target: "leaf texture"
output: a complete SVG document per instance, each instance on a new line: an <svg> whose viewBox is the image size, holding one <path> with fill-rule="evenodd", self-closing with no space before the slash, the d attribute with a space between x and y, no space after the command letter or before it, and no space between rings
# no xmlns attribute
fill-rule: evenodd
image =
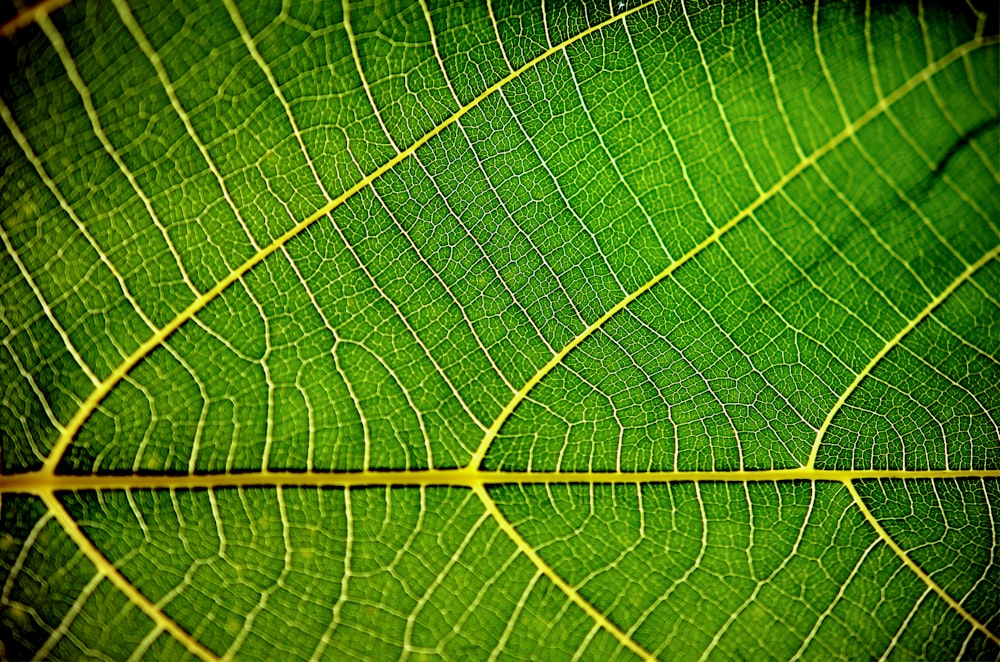
<svg viewBox="0 0 1000 662"><path fill-rule="evenodd" d="M1000 389L1000 57L996 7L951 3L460 2L435 1L139 3L77 0L10 10L0 36L5 62L0 97L0 338L0 657L7 659L964 659L1000 659Z"/></svg>

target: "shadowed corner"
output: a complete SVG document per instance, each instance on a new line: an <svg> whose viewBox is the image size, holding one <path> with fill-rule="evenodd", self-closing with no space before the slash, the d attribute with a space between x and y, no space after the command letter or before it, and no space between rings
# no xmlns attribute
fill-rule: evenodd
<svg viewBox="0 0 1000 662"><path fill-rule="evenodd" d="M983 20L982 32L983 36L996 35L1000 30L1000 14L997 10L996 4L985 0L970 0L966 2L957 2L953 0L922 0L921 5L928 22L933 23L938 15L948 14L952 18L957 15L968 16L970 23L970 28L975 29L978 20ZM858 15L864 15L867 4L872 17L881 17L893 14L900 10L904 5L893 0L871 0L867 3L858 3Z"/></svg>

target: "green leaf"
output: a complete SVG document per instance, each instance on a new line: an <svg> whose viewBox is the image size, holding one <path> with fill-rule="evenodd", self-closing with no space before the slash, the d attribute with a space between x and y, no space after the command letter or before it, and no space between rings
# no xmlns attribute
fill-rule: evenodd
<svg viewBox="0 0 1000 662"><path fill-rule="evenodd" d="M1000 53L996 9L961 3L557 3L301 2L150 3L50 1L5 15L0 113L0 439L0 658L9 659L708 659L1000 659L1000 389Z"/></svg>

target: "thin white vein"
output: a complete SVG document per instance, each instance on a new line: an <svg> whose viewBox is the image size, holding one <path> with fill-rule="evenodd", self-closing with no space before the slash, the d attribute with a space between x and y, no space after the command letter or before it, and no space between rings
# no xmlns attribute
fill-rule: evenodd
<svg viewBox="0 0 1000 662"><path fill-rule="evenodd" d="M288 120L299 147L313 176L323 193L327 201L331 199L324 186L317 172L312 159L309 154L290 106L279 86L271 69L260 53L242 18L240 13L232 0L223 0L223 3L253 60L264 74L270 85L275 96L281 105Z"/></svg>
<svg viewBox="0 0 1000 662"><path fill-rule="evenodd" d="M760 378L763 384L777 396L800 421L810 428L815 429L814 425L808 421L788 397L772 384L772 380L767 379L766 375L758 368L750 354L745 351L715 319L710 310L679 281L675 279L674 283L705 315L716 329L742 358L750 368L750 370ZM744 470L744 448L737 435L737 446L739 457L739 469ZM736 262L727 252L727 256L735 266ZM747 283L751 281L746 275L741 273ZM785 446L790 455L794 455L793 451ZM753 288L758 297L764 298ZM790 329L797 331L794 326Z"/></svg>
<svg viewBox="0 0 1000 662"><path fill-rule="evenodd" d="M22 542L17 555L11 565L0 595L0 604L10 604L11 592L28 556L38 539L40 533L53 517L53 512L46 511L36 522Z"/></svg>
<svg viewBox="0 0 1000 662"><path fill-rule="evenodd" d="M901 348L920 362L939 377L950 384L954 388L962 392L982 411L992 427L997 439L1000 440L1000 427L989 409L976 394L960 381L949 375L905 344ZM950 469L950 459L948 451L948 440L943 422L938 420L930 411L929 407L918 400L911 391L905 390L898 386L885 381L879 380L894 390L896 390L928 412L930 416L940 427L943 444L946 470Z"/></svg>
<svg viewBox="0 0 1000 662"><path fill-rule="evenodd" d="M224 181L209 154L194 129L186 112L177 98L175 89L166 72L159 57L134 19L128 6L121 0L113 0L120 18L154 68L171 104L217 180L224 196L248 239L255 250L260 250L232 200ZM207 391L203 383L195 371L183 359L167 346L168 350L186 371L191 375L201 394L204 404L208 402ZM207 414L207 406L203 406L196 429L196 435L189 461L189 469L196 465L200 436ZM226 346L236 351L229 342L195 320L196 324L210 333ZM86 104L89 94L81 81L73 80ZM252 293L247 288L247 292L267 326L268 320ZM141 445L135 459L134 468L140 465L145 445ZM100 130L95 113L90 117L96 131ZM69 72L71 67L76 71L71 59L64 65ZM109 152L113 157L118 157L112 148ZM200 293L192 287L192 291L197 297ZM54 37L59 38L58 33L54 33Z"/></svg>
<svg viewBox="0 0 1000 662"><path fill-rule="evenodd" d="M362 426L364 447L364 469L368 470L370 466L371 441L368 422L353 384L339 360L336 349L343 340L320 305L314 293L290 254L286 246L282 246L280 250L298 280L300 285L333 341L330 352L334 360L335 367L348 393ZM272 430L273 422L270 405L267 423L268 427L262 461L263 471L267 472L273 441ZM310 424L307 468L311 471L313 467L314 450L313 441L314 431ZM294 222L294 215L286 203L281 201L290 219ZM266 374L269 387L269 406L271 402L272 390L269 374ZM270 353L270 336L266 334L267 345L265 355ZM395 373L383 363L380 357L376 357L386 368L395 379ZM297 385L303 397L307 399L307 391ZM428 439L421 418L421 429L424 433L424 440ZM269 182L267 188L276 199L280 199L271 189ZM402 389L409 402L410 398L408 389ZM419 418L419 411L413 407ZM372 352L366 349L371 355L377 356ZM357 346L364 346L357 342Z"/></svg>
<svg viewBox="0 0 1000 662"><path fill-rule="evenodd" d="M552 45L548 21L548 16L546 0L541 0L541 10L543 26L543 31L545 35L546 44L549 49L552 49Z"/></svg>
<svg viewBox="0 0 1000 662"><path fill-rule="evenodd" d="M554 48L538 56L511 74L486 89L471 102L420 138L407 149L361 180L315 213L301 221L243 263L209 290L207 294L197 298L161 330L157 330L116 368L91 394L72 419L70 434L61 434L46 463L46 470L51 473L71 443L76 432L101 402L147 354L166 342L168 336L190 319L234 282L241 279L251 269L293 238L410 155L494 92L555 53L622 18L649 6L658 0L650 0L619 15L580 32ZM452 383L444 376L445 381L455 393ZM459 398L460 405L468 412L466 404ZM418 344L426 351L418 336Z"/></svg>
<svg viewBox="0 0 1000 662"><path fill-rule="evenodd" d="M418 155L413 157L434 189L436 194L445 206L448 213L474 245L488 265L503 289L542 342L551 354L555 351L535 321L535 317L528 312L515 292L511 288L483 244L477 239L460 214L454 210L450 200L445 195ZM501 370L478 336L471 321L468 317L464 306L459 305L463 318L494 371L499 375L511 392L515 392L516 388ZM450 297L458 304L457 299L428 263L427 267L444 288ZM397 223L407 240L413 245L409 234ZM558 282L550 267L551 276ZM508 218L513 222L513 218L508 214Z"/></svg>
<svg viewBox="0 0 1000 662"><path fill-rule="evenodd" d="M846 578L841 581L835 596L817 618L813 626L803 639L799 647L793 655L789 658L789 662L795 662L803 657L804 653L809 647L825 622L829 618L836 607L844 597L870 554L880 542L876 537L868 546L857 560Z"/></svg>
<svg viewBox="0 0 1000 662"><path fill-rule="evenodd" d="M963 134L963 130L958 123L953 114L932 81L928 81L928 90L945 119L959 137ZM980 162L990 173L996 182L1000 185L1000 174L989 156L983 149L978 140L973 137L968 141L971 147L979 158ZM934 55L927 22L924 17L924 5L923 0L918 0L919 21L924 41L927 62L933 61ZM978 21L976 34L981 37L987 15L983 12L976 12ZM996 111L989 109L991 116Z"/></svg>
<svg viewBox="0 0 1000 662"><path fill-rule="evenodd" d="M21 276L27 284L41 307L45 316L56 331L67 351L89 380L96 386L100 381L77 350L64 327L56 317L43 294L29 271L14 248L7 233L0 224L0 238L10 258L16 265ZM47 398L35 387L36 392L50 419L57 428L62 428L50 407ZM0 102L0 113L6 112L6 106ZM34 378L31 381L34 386Z"/></svg>
<svg viewBox="0 0 1000 662"><path fill-rule="evenodd" d="M881 114L885 108L904 97L926 80L968 51L983 46L983 40L974 40L960 45L936 62L917 73L889 95L811 153L783 175L766 191L682 256L674 261L640 288L623 299L605 313L565 346L524 385L496 417L479 444L468 465L473 468L479 466L505 422L533 388L550 372L563 361L566 355L583 342L607 321L629 305L640 296L654 287L709 246L715 243L727 232L784 189L786 185L804 171L812 167L822 174L822 170L818 166L821 159ZM619 16L624 17L635 9Z"/></svg>
<svg viewBox="0 0 1000 662"><path fill-rule="evenodd" d="M988 525L991 532L992 544L988 546L989 562L979 570L977 579L956 602L961 604L971 597L982 584L987 581L991 573L996 545L997 528L992 520L992 508L990 504L990 496L984 480L980 479L977 486L982 488ZM959 514L945 506L945 502L942 498L938 489L943 480L930 480L930 487L933 493L936 505L941 515L943 526L943 533L936 539L929 539L920 544L912 546L909 550L910 554L926 549L932 549L935 544L943 544L948 532L960 530L960 526L957 526L950 521L949 513ZM940 576L945 576L956 571L961 572L959 568L963 557L955 556L948 563L937 567L934 571ZM969 485L971 482L952 480L946 482L951 484L959 495L960 500L963 485ZM968 517L967 501L962 500L962 514ZM913 505L911 497L911 514L913 514Z"/></svg>
<svg viewBox="0 0 1000 662"><path fill-rule="evenodd" d="M114 0L119 16L142 51L154 68L173 108L215 179L228 205L242 230L256 251L260 250L232 197L220 171L194 127L188 114L177 96L175 87L168 75L160 58L123 0ZM269 361L271 350L270 319L255 295L246 283L241 280L241 285L255 307L264 325L265 350L261 358L255 362L260 364L267 387L268 412L266 422L265 445L262 458L262 466L267 469L270 453L273 443L273 411L275 386L271 377ZM208 406L203 406L196 431L196 436L189 455L188 466L190 472L196 468L200 449L200 433L204 427L204 421L208 413ZM192 374L201 391L204 403L208 403L207 392L200 379ZM211 335L217 337L215 332L195 318L195 323ZM222 343L239 356L238 351L226 339L218 338ZM281 251L291 265L291 259L283 245ZM294 224L294 217L286 204L285 208ZM292 119L293 130L298 134L297 127ZM308 290L303 280L299 277L300 282ZM312 164L306 153L306 161Z"/></svg>
<svg viewBox="0 0 1000 662"><path fill-rule="evenodd" d="M485 431L486 427L473 412L447 374L413 327L396 302L380 286L367 266L362 262L355 249L349 242L338 224L331 221L332 225L343 243L380 297L390 305L398 319L402 322L409 333L415 340L438 374L448 387L454 397L468 417L481 429Z"/></svg>
<svg viewBox="0 0 1000 662"><path fill-rule="evenodd" d="M777 79L774 72L773 66L769 57L761 29L760 5L759 0L755 0L754 13L756 34L761 51L762 58L768 72L769 83L778 113L781 117L796 154L800 159L806 157L784 105L784 101L779 93Z"/></svg>
<svg viewBox="0 0 1000 662"><path fill-rule="evenodd" d="M161 626L155 625L132 651L125 662L137 662L145 657L149 648L164 631Z"/></svg>
<svg viewBox="0 0 1000 662"><path fill-rule="evenodd" d="M687 187L706 222L713 228L717 227L715 222L711 217L703 203L702 197L696 190L689 174L686 161L682 157L672 132L663 117L662 110L653 93L630 31L628 25L629 21L623 18L622 25L631 49L645 91L658 120L661 130L670 143L672 152L678 163L683 178ZM804 159L805 155L799 151L799 159Z"/></svg>
<svg viewBox="0 0 1000 662"><path fill-rule="evenodd" d="M855 274L903 320L907 317L881 288L876 286L865 272L840 249L818 225L811 214L805 213L801 208L786 192L782 191L780 195L796 212L801 219L809 224L814 234L820 238L832 252L838 256ZM770 85L775 103L796 153L801 157L803 153L800 142L786 111L778 87L772 64L769 58L761 30L759 3L755 3L755 13L756 31L763 60L768 71ZM786 260L795 267L817 292L825 293L813 280L811 276L796 263L762 226L758 223L761 230L770 243L781 252ZM884 343L885 339L862 318L835 297L825 295L828 299L864 326ZM863 221L872 233L870 224L853 207L849 207L856 217ZM829 181L821 171L821 176L840 198L844 198ZM885 97L880 92L879 97L880 103L887 104ZM929 86L932 84L932 79L929 75L924 82ZM920 361L930 366L924 358L917 356ZM929 60L928 67L934 66L934 62ZM881 243L881 238L876 235L876 239ZM836 357L839 362L843 363L840 357Z"/></svg>
<svg viewBox="0 0 1000 662"><path fill-rule="evenodd" d="M253 249L258 252L261 250L236 204L233 199L227 183L193 125L191 118L177 96L177 91L164 66L160 56L153 47L142 28L137 22L125 0L112 0L121 20L155 71L173 110L181 121L188 135L198 150L218 185L223 197Z"/></svg>
<svg viewBox="0 0 1000 662"><path fill-rule="evenodd" d="M162 223L154 209L151 201L106 134L94 105L88 86L82 78L70 53L61 35L46 14L42 14L37 22L49 40L60 59L70 80L80 97L94 133L105 151L112 159L121 173L127 180L133 191L140 200L154 225L162 237L176 265L184 283L196 297L201 294L191 281L181 257L166 228Z"/></svg>
<svg viewBox="0 0 1000 662"><path fill-rule="evenodd" d="M414 602L419 598L410 587L408 577L399 573L398 568L405 556L413 553L413 547L419 535L424 529L427 512L427 487L421 484L418 488L419 505L415 523L403 544L399 546L393 558L385 567L385 572L398 582L406 593ZM391 507L392 486L385 487L387 504Z"/></svg>
<svg viewBox="0 0 1000 662"><path fill-rule="evenodd" d="M994 516L993 505L985 479L979 479L979 485L982 490L986 513L986 528L990 533L990 541L986 546L989 556L979 576L966 593L963 599L973 594L983 583L988 581L993 572L997 560L996 556L998 548L998 535L1000 535L1000 527ZM946 515L948 511L942 506L941 510ZM931 485L936 485L937 481L933 481Z"/></svg>
<svg viewBox="0 0 1000 662"><path fill-rule="evenodd" d="M762 194L763 190L754 173L735 135L722 103L718 96L718 91L702 46L702 41L695 32L688 9L687 2L682 2L681 6L690 35L695 44L699 54L700 63L704 71L711 95L727 133L729 141L738 155L742 165L758 194Z"/></svg>
<svg viewBox="0 0 1000 662"><path fill-rule="evenodd" d="M645 610L625 634L631 638L637 629L644 624L653 613L664 603L668 600L675 590L685 585L691 576L702 567L702 563L709 548L708 533L708 519L700 484L694 483L694 491L699 510L701 527L699 550L695 558L685 571L663 592ZM651 652L654 657L659 658L662 652L670 643L670 637L665 637L658 647ZM673 496L671 492L671 503L673 503Z"/></svg>
<svg viewBox="0 0 1000 662"><path fill-rule="evenodd" d="M339 595L331 610L331 618L309 658L310 662L314 662L323 658L335 632L341 622L343 608L349 598L349 588L352 575L352 561L354 553L355 536L354 531L354 519L350 488L343 490L345 514L345 550L343 562L343 573L341 578Z"/></svg>
<svg viewBox="0 0 1000 662"><path fill-rule="evenodd" d="M469 137L462 122L456 123L483 178L514 228L522 236L541 261L559 290L569 303L580 323L585 326L585 322L572 298L542 252L537 247L526 232L521 228L508 208L503 196L497 190L490 179L473 143ZM535 323L533 316L529 315L515 295L509 289L483 248L466 227L462 219L455 213L418 156L413 155L447 206L449 211L476 244L498 276L499 280L551 353L556 353ZM420 0L426 22L431 38L432 49L439 69L448 87L457 108L461 108L462 104L450 81L443 59L440 54L435 36L436 32L425 0ZM503 377L513 393L517 390Z"/></svg>
<svg viewBox="0 0 1000 662"><path fill-rule="evenodd" d="M441 639L430 653L442 657L446 656L449 643L462 633L462 629L469 618L477 612L488 594L496 590L497 583L507 572L512 564L521 556L521 552L515 548L500 567L488 578L483 582L473 598L465 607L461 616L454 620L448 633ZM511 627L511 622L517 619L512 615L508 621L508 627ZM505 535L499 530L495 532L494 537ZM494 544L491 539L490 544Z"/></svg>
<svg viewBox="0 0 1000 662"><path fill-rule="evenodd" d="M625 633L601 611L597 609L580 594L576 587L571 585L543 559L535 548L528 543L515 527L503 514L488 492L483 482L477 482L471 486L474 493L478 496L486 511L521 551L568 599L566 609L571 603L579 608L594 621L596 627L602 628L632 652L644 660L650 660L654 657L630 636ZM593 499L594 484L590 483L591 499ZM595 512L592 504L590 512Z"/></svg>
<svg viewBox="0 0 1000 662"><path fill-rule="evenodd" d="M582 590L597 577L608 572L612 569L622 567L623 562L644 542L645 538L641 530L637 528L637 535L628 545L624 545L614 558L603 567L596 566L575 584L576 590ZM557 543L564 543L573 544L574 539L579 539L587 523L592 518L589 514L587 519L568 536L553 537L548 543L534 546L540 553L547 547ZM626 593L620 593L611 604L604 608L604 612L612 612L624 597ZM610 495L613 500L617 494L613 487ZM641 490L641 486L636 485L637 489Z"/></svg>
<svg viewBox="0 0 1000 662"><path fill-rule="evenodd" d="M842 250L816 222L812 215L808 213L790 196L786 192L782 192L781 197L796 213L800 219L807 223L815 235L821 239L827 248L852 270L853 275L865 283L873 293L892 309L901 321L906 321L907 315L887 295L882 288L875 284L863 269ZM832 297L810 278L815 288L839 307L844 305L836 297ZM787 252L772 239L771 243L783 253ZM790 257L786 257L790 263L795 264ZM873 333L879 334L872 329ZM770 235L766 235L770 240Z"/></svg>
<svg viewBox="0 0 1000 662"><path fill-rule="evenodd" d="M354 247L347 239L339 224L331 218L331 224L349 252L381 298L389 304L453 394L459 404L474 423L483 430L486 426L478 419L432 354L395 301L391 299L378 283L369 269L362 261ZM356 48L354 37L350 27L348 2L344 2L345 17L344 24L352 45L352 52L359 77L364 87L373 111L381 119L379 111L371 94ZM416 248L409 236L402 228L372 184L372 192L387 214L400 229L414 248ZM469 321L473 336L479 343L488 359L492 362L492 358L480 341ZM399 155L399 150L388 131L384 129L385 134ZM318 176L314 173L317 183L328 198L326 190ZM436 273L421 256L422 261L433 275L438 278ZM300 146L306 159L311 161L303 146ZM290 122L294 122L289 107L287 114ZM351 153L351 158L362 173L360 166ZM450 290L445 286L446 291L450 294ZM497 367L498 374L503 375Z"/></svg>
<svg viewBox="0 0 1000 662"><path fill-rule="evenodd" d="M233 639L228 648L220 659L225 662L233 659L252 630L257 617L261 613L267 608L271 596L277 591L285 588L285 581L292 568L293 550L290 535L290 528L283 488L279 485L275 491L282 531L282 569L273 583L267 588L260 591L257 604L247 611L241 629Z"/></svg>
<svg viewBox="0 0 1000 662"><path fill-rule="evenodd" d="M350 0L342 0L343 24L350 46L353 60L368 102L383 132L394 151L398 154L400 149L389 131L375 102L366 76L363 69L355 35L353 29L350 17Z"/></svg>
<svg viewBox="0 0 1000 662"><path fill-rule="evenodd" d="M333 339L333 344L330 351L333 357L336 369L343 382L361 423L363 431L364 453L363 467L366 471L370 468L371 444L368 421L353 385L339 359L337 348L343 340L320 305L314 293L290 254L286 246L282 245L280 250L296 277L302 289ZM273 388L269 373L265 372L269 391L269 404L265 445L262 461L263 471L268 471L269 458L273 443L273 417L270 412L273 399ZM401 389L420 421L421 431L430 456L429 441L420 412L412 402L408 389L403 388L395 373L380 356L365 348L364 349L384 366L387 371L400 385ZM287 203L274 193L269 182L265 178L268 190L281 204L294 224L295 217ZM267 326L265 332L267 346L262 363L267 371L266 357L270 352L270 337ZM311 438L308 451L308 467L310 471L313 466L314 449ZM288 119L294 126L294 119L288 110ZM308 162L309 157L302 146L303 154ZM324 187L316 175L316 182L322 188ZM300 387L300 391L306 398L306 391ZM315 433L310 425L310 436ZM360 347L364 347L361 343L354 343ZM266 326L268 321L264 315Z"/></svg>
<svg viewBox="0 0 1000 662"><path fill-rule="evenodd" d="M644 380L656 392L659 399L666 411L667 417L672 422L671 416L672 406L669 398L665 395L661 386L657 384L653 378L638 362L632 352L626 350L621 341L613 335L604 331L605 337L617 347L635 370L641 374ZM619 423L620 430L616 455L616 471L622 471L622 455L624 448L624 442L623 438L625 427ZM633 311L629 310L628 315L649 332L658 335L656 331L636 315ZM611 405L616 421L618 421L618 416L612 396L602 393L611 401ZM676 349L667 339L667 343L676 353ZM675 451L679 440L674 437Z"/></svg>
<svg viewBox="0 0 1000 662"><path fill-rule="evenodd" d="M43 164L34 151L12 116L4 102L0 99L0 115L21 149L57 202L73 223L77 230L96 254L99 260L112 275L125 298L144 324L156 335L160 330L145 313L131 292L123 277L94 238L48 174ZM162 347L190 374L195 374L190 365L168 344L164 342ZM45 462L46 469L51 471L62 458L62 451L49 455ZM123 357L127 355L113 336L110 341ZM65 428L60 428L60 439L65 433Z"/></svg>
<svg viewBox="0 0 1000 662"><path fill-rule="evenodd" d="M443 583L452 569L459 560L481 527L492 515L485 509L471 526L459 544L450 555L447 561L421 596L407 617L401 653L399 657L399 662L407 660L414 651L413 636L417 619L436 591ZM467 498L463 505L469 503Z"/></svg>
<svg viewBox="0 0 1000 662"><path fill-rule="evenodd" d="M514 68L509 59L500 35L499 25L493 5L493 0L487 0L487 9L496 40L499 47L505 63L509 71L513 72Z"/></svg>
<svg viewBox="0 0 1000 662"><path fill-rule="evenodd" d="M957 388L967 394L987 416L1000 438L1000 430L991 413L973 392L960 382L944 372L926 358L906 345L901 345L902 349L915 359ZM785 260L795 268L801 278L807 282L819 293L823 293L822 288L815 282L810 274L798 264L758 221L755 217L754 220L759 230L782 255ZM815 225L814 230L822 236L827 246L839 256L895 311L902 320L906 319L902 312L858 269L856 264L849 260ZM868 323L867 319L842 303L838 298L827 296L827 299L839 308L843 314L849 316L865 328L883 343L888 342L884 336ZM816 343L822 347L845 369L850 370L846 362L823 343ZM958 340L963 341L961 337L937 319L930 318ZM786 201L805 219L811 222L811 218L802 211L794 202L786 197Z"/></svg>
<svg viewBox="0 0 1000 662"><path fill-rule="evenodd" d="M120 18L155 70L173 109L183 124L188 135L194 143L216 181L228 205L255 252L261 250L233 199L225 180L194 127L189 115L180 102L174 85L167 73L160 57L133 16L125 0L112 0L119 14Z"/></svg>
<svg viewBox="0 0 1000 662"><path fill-rule="evenodd" d="M704 206L701 199L694 187L693 183L689 177L686 165L680 154L675 140L667 125L664 121L659 106L649 86L648 80L645 73L626 21L623 21L623 26L638 68L644 87L656 113L662 130L670 142L672 150L681 168L683 177L692 196L696 202L703 216L710 226L715 227L715 223ZM765 306L775 312L778 316L789 328L806 337L818 345L827 349L825 345L789 323L779 311L777 311L757 289L752 281L738 265L736 261L730 254L725 245L720 242L720 246L728 258L733 264L747 283ZM775 87L776 83L770 64L764 55L767 64L772 85L775 92L775 97L778 101L779 106L779 110L785 121L786 127L793 139L796 151L801 160L805 157L795 137ZM734 139L729 128L728 121L723 114L723 119L730 133L730 137L738 151L739 148ZM733 428L736 441L739 446L740 443L739 436L737 430L730 419L730 424ZM811 427L814 427L801 416L793 406L792 408L802 421ZM714 88L707 65L705 64L705 69L713 88L713 96L715 95ZM743 454L741 448L739 454L741 469L743 465ZM758 36L761 40L761 46L763 52L763 42L760 36L759 25L758 19ZM794 456L794 454L786 445L786 450L790 455ZM748 355L743 357L753 366ZM716 97L716 103L719 104L720 112L722 112L721 105ZM755 185L760 191L760 188L755 179L753 179ZM791 408L791 403L788 403L787 399L780 395ZM770 382L760 374L765 383ZM770 234L765 231L765 235L770 239ZM686 16L689 26L690 28L690 19ZM701 53L700 42L699 44L699 53ZM751 218L756 222L756 220L751 214ZM702 54L702 61L704 65L704 58ZM728 413L726 413L727 420L729 418ZM782 190L781 195L786 195ZM697 44L696 36L695 40Z"/></svg>
<svg viewBox="0 0 1000 662"><path fill-rule="evenodd" d="M910 556L909 552L902 547L885 528L864 501L854 484L857 479L850 478L842 482L851 496L857 508L876 534L876 539L889 547L901 563L901 569L905 567L940 598L947 606L982 634L996 644L1000 645L1000 638L990 630L972 614L925 570Z"/></svg>
<svg viewBox="0 0 1000 662"><path fill-rule="evenodd" d="M362 428L363 456L363 467L366 471L370 469L371 459L371 437L369 423L360 399L355 391L352 381L348 376L339 356L338 347L343 341L329 325L324 318L324 322L334 334L335 340L330 350L336 370L348 392L349 397L357 415ZM373 353L369 352L370 355L375 356Z"/></svg>
<svg viewBox="0 0 1000 662"><path fill-rule="evenodd" d="M388 217L397 228L421 263L441 287L460 313L472 337L494 371L508 387L511 391L515 389L497 363L483 342L466 310L448 284L426 258L412 238L411 234L404 228L373 183L371 187L372 193ZM458 223L486 260L497 279L531 325L544 343L545 340L533 319L521 305L482 246L465 224L461 216L452 209L450 202L438 186L437 182L432 176L417 155L413 154L414 158L453 219Z"/></svg>
<svg viewBox="0 0 1000 662"><path fill-rule="evenodd" d="M502 653L520 617L521 613L538 581L544 575L540 570L536 570L535 574L531 578L519 596L514 609L505 627L492 650L488 658L488 662L495 662Z"/></svg>
<svg viewBox="0 0 1000 662"><path fill-rule="evenodd" d="M715 402L733 433L735 442L740 444L739 431L717 391L711 385L704 372L698 369L691 360L686 352L682 351L670 338L641 318L635 312L630 310L629 314L641 327L654 336L674 353L678 357L706 388L706 392ZM674 470L680 470L679 462L680 448L680 440L675 434ZM711 438L712 436L707 426L707 416L700 421L705 434L705 438ZM714 447L713 449L713 465L714 463Z"/></svg>
<svg viewBox="0 0 1000 662"><path fill-rule="evenodd" d="M849 138L862 157L902 202L906 204L940 243L946 247L964 266L968 266L967 262L923 212L878 163L871 155L858 138L857 134L852 132ZM838 89L834 81L822 49L818 26L819 0L814 4L813 21L813 29L815 53L827 84L830 90L844 124L849 125L850 119ZM892 111L879 87L877 74L873 69L872 76L879 107L884 107L887 115ZM906 261L900 260L904 265Z"/></svg>
<svg viewBox="0 0 1000 662"><path fill-rule="evenodd" d="M995 103L990 103L985 97L979 84L971 59L968 54L962 56L963 67L969 84L974 96L980 105L992 118L996 119L998 115ZM985 13L980 13L976 33L976 39L982 39L984 35L984 28L987 16Z"/></svg>
<svg viewBox="0 0 1000 662"><path fill-rule="evenodd" d="M137 313L143 322L154 332L159 330L146 315L129 289L123 277L91 234L61 192L46 170L44 165L28 142L26 137L14 119L5 103L0 99L0 116L40 178L63 210L74 224L77 229L97 255L100 261L112 275L120 288L124 297Z"/></svg>
<svg viewBox="0 0 1000 662"><path fill-rule="evenodd" d="M563 54L577 97L591 128L593 134L616 174L619 181L631 197L637 209L641 212L650 228L660 247L669 260L673 260L672 254L665 244L659 231L652 217L639 197L626 179L614 155L606 144L603 134L598 128L592 116L590 108L585 98L567 49L563 49Z"/></svg>
<svg viewBox="0 0 1000 662"><path fill-rule="evenodd" d="M911 608L906 617L900 624L886 648L878 659L878 662L884 662L889 659L899 642L901 637L909 626L912 620L916 615L923 601L933 592L931 588L927 587L920 596Z"/></svg>
<svg viewBox="0 0 1000 662"><path fill-rule="evenodd" d="M595 255L599 255L609 274L623 294L627 294L627 290L621 282L616 271L611 265L595 234L571 204L562 186L537 147L535 142L527 132L520 118L511 105L503 89L497 91L526 142L538 160L541 166L551 180L559 198L572 216L580 225L595 247ZM597 291L593 289L593 284L588 282L594 293L595 299L599 299Z"/></svg>
<svg viewBox="0 0 1000 662"><path fill-rule="evenodd" d="M875 354L865 367L857 373L854 379L841 395L828 413L817 433L806 467L810 468L814 467L825 435L836 415L862 382L890 351L895 347L921 322L933 313L935 309L977 271L1000 254L1000 244L964 270L940 293L932 297L925 307L897 332L895 336L885 343L881 350Z"/></svg>
<svg viewBox="0 0 1000 662"><path fill-rule="evenodd" d="M723 637L746 609L755 604L760 591L767 586L786 568L790 561L798 555L800 546L806 531L810 517L814 509L816 496L816 483L811 481L809 504L795 540L789 552L768 576L763 579L758 579L752 592L738 608L732 611L726 621L714 634L709 645L703 650L699 658L699 662L707 660L711 654L718 646ZM749 529L752 540L755 529L752 522L752 504L751 507L751 517ZM748 503L752 503L747 493ZM748 559L751 553L748 549ZM744 490L748 485L744 483Z"/></svg>
<svg viewBox="0 0 1000 662"><path fill-rule="evenodd" d="M54 648L63 638L98 585L106 578L102 572L96 572L83 588L65 613L57 626L46 640L37 650L32 659L37 660L46 660Z"/></svg>
<svg viewBox="0 0 1000 662"><path fill-rule="evenodd" d="M579 662L583 657L595 637L600 630L599 624L594 623L588 631L586 635L576 649L573 655L570 659L570 662ZM621 646L619 645L618 649L620 650Z"/></svg>
<svg viewBox="0 0 1000 662"><path fill-rule="evenodd" d="M330 196L314 167L298 128L298 124L270 68L261 56L248 32L236 7L227 1L227 8L244 41L254 60L264 73L275 95L279 99L298 142L301 151L312 172L313 177L326 199L330 201ZM415 331L411 329L408 321L396 305L376 284L374 278L369 273L369 278L384 299L390 303L396 311L398 316L408 328L416 341L423 347L426 355L436 367L439 373L452 390L458 400L465 406L464 402L458 392L452 385L444 371L436 362ZM400 386L417 415L421 425L429 466L434 467L431 455L430 442L423 424L423 419L413 404L409 394L409 389L404 388L393 370L389 368L383 358L377 355L377 360L384 365ZM348 382L345 373L341 370L342 375L361 416L361 423L366 432L365 443L364 468L369 468L371 460L371 442L367 432L367 421L361 411L360 402L354 392L353 385ZM334 335L336 347L338 336L317 303L315 297L296 265L292 264L293 270L317 311L322 316L327 327ZM382 118L372 96L359 59L356 59L356 66L373 111L382 123ZM344 23L352 46L352 51L357 58L355 39L350 27L348 2L344 2L345 19ZM339 226L334 222L337 232L360 266L368 273L353 247L347 244L347 240ZM399 226L394 216L382 200L373 185L371 190L392 220ZM483 346L469 321L472 334L492 364L492 358ZM398 154L399 151L387 130L386 135ZM288 261L292 263L292 259L283 245L282 251ZM421 259L434 276L440 280L438 276L426 261ZM409 241L409 236L400 225L401 230ZM467 413L476 421L470 410L466 407ZM265 467L266 463L268 447L265 451ZM497 373L504 376L494 364ZM367 350L371 355L376 356L371 350ZM412 247L416 250L416 246L410 241ZM446 290L451 294L446 285Z"/></svg>

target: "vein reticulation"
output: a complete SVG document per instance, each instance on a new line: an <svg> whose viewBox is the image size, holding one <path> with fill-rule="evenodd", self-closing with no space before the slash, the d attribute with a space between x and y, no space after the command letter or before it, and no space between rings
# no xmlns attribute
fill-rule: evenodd
<svg viewBox="0 0 1000 662"><path fill-rule="evenodd" d="M0 283L0 522L0 658L243 658L725 658L749 649L779 659L862 657L989 659L1000 657L996 510L1000 451L1000 208L1000 112L996 18L974 7L919 3L918 7L544 3L536 7L431 3L233 3L164 8L80 1L27 10L0 31L13 62L0 85Z"/></svg>

